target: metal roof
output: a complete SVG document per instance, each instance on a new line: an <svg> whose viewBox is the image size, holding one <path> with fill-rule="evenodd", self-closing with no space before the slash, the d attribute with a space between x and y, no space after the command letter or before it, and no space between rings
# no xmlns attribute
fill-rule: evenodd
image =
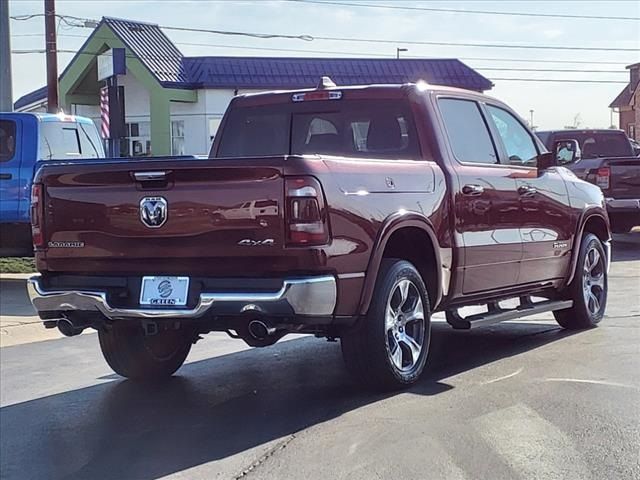
<svg viewBox="0 0 640 480"><path fill-rule="evenodd" d="M182 63L183 55L164 33L157 24L153 24L108 17L103 17L102 22L108 25L123 42L139 59L160 82L183 83L187 81Z"/></svg>
<svg viewBox="0 0 640 480"><path fill-rule="evenodd" d="M157 24L153 24L109 17L103 17L102 21L85 43L85 46L101 25L107 25L114 33L164 87L191 89L209 88L292 89L315 87L321 76L328 75L339 85L398 84L422 80L435 85L444 85L478 91L487 91L494 85L489 80L457 59L389 59L341 58L253 57L185 57L164 33ZM18 109L46 98L46 86L21 97L15 103L13 108ZM84 47L83 45L64 71L62 77Z"/></svg>
<svg viewBox="0 0 640 480"><path fill-rule="evenodd" d="M494 85L486 78L457 59L374 59L352 58L238 57L185 57L183 61L189 81L200 88L285 88L290 89L315 87L321 76L328 75L338 85L399 84L423 80L430 84L450 86L479 91L486 91Z"/></svg>

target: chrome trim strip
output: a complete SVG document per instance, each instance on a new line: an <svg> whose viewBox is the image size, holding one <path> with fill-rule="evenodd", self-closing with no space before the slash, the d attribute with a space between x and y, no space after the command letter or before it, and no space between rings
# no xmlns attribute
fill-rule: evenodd
<svg viewBox="0 0 640 480"><path fill-rule="evenodd" d="M359 272L357 273L348 273L338 274L338 278L341 279L346 279L361 278L365 277L365 272Z"/></svg>
<svg viewBox="0 0 640 480"><path fill-rule="evenodd" d="M37 311L48 312L83 311L97 311L110 319L134 319L197 318L202 316L216 304L228 302L267 303L287 301L297 315L329 316L333 314L337 300L336 279L332 276L310 277L284 280L283 285L279 291L263 293L202 293L196 307L192 309L126 309L113 307L108 304L105 291L45 291L40 284L41 275L30 278L27 282L27 290L32 303Z"/></svg>
<svg viewBox="0 0 640 480"><path fill-rule="evenodd" d="M619 208L622 209L640 209L640 199L617 199L606 197L605 202L607 207L615 210Z"/></svg>
<svg viewBox="0 0 640 480"><path fill-rule="evenodd" d="M164 180L166 177L168 172L164 171L147 171L145 172L134 172L133 175L136 181L155 181Z"/></svg>

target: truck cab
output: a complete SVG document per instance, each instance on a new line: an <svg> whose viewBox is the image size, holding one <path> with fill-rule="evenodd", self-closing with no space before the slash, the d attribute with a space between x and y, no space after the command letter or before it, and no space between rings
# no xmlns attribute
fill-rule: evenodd
<svg viewBox="0 0 640 480"><path fill-rule="evenodd" d="M105 157L103 144L95 126L90 119L71 115L35 113L0 113L0 199L0 222L2 226L2 235L0 239L0 256L32 256L32 247L30 225L30 192L36 164L40 161L59 159L101 158Z"/></svg>

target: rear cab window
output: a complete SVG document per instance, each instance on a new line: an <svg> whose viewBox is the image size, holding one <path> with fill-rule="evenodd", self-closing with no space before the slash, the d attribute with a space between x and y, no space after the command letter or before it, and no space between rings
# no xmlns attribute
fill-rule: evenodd
<svg viewBox="0 0 640 480"><path fill-rule="evenodd" d="M16 151L16 123L11 120L0 120L0 162L6 162L11 160L14 158Z"/></svg>
<svg viewBox="0 0 640 480"><path fill-rule="evenodd" d="M615 131L610 132L602 131L568 131L566 132L555 132L552 137L554 142L561 140L575 139L580 145L583 160L607 157L625 157L634 156L632 147L626 136L623 132Z"/></svg>
<svg viewBox="0 0 640 480"><path fill-rule="evenodd" d="M320 154L353 157L410 159L420 159L417 135L411 111L405 99L388 100L384 99L342 99L336 100L282 103L273 105L238 107L230 111L224 125L215 157L233 157L302 154Z"/></svg>
<svg viewBox="0 0 640 480"><path fill-rule="evenodd" d="M40 160L86 158L100 158L104 157L104 150L100 139L97 133L95 126L78 122L54 121L46 121L40 123Z"/></svg>

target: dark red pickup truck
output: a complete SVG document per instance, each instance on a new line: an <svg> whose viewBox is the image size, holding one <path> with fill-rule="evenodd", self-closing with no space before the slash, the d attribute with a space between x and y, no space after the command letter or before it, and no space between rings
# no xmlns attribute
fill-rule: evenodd
<svg viewBox="0 0 640 480"><path fill-rule="evenodd" d="M39 275L28 282L32 300L46 326L72 336L89 327L97 329L103 354L114 371L132 379L166 378L179 368L199 334L222 330L255 346L269 346L288 333L305 333L340 340L346 363L355 376L374 388L390 389L415 383L428 359L431 312L444 310L452 328L465 329L551 310L564 328L589 328L601 321L606 304L610 233L602 191L555 164L555 159L505 104L484 95L462 90L418 84L338 88L325 81L317 89L238 96L231 102L208 159L98 160L47 164L38 171L33 191L33 229ZM467 305L486 305L486 312L464 316L458 310ZM506 308L503 299L519 299L518 307Z"/></svg>

